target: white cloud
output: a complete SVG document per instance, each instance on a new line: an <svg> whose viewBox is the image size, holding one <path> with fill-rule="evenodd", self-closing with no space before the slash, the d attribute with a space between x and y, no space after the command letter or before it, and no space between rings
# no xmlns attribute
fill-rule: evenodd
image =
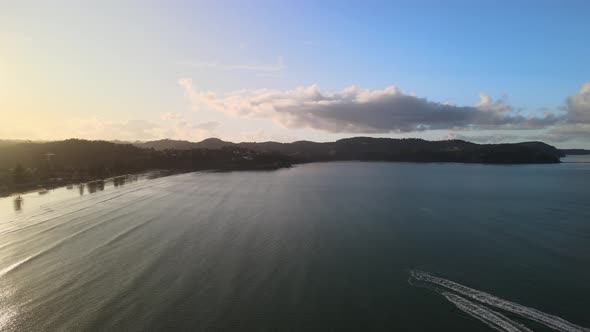
<svg viewBox="0 0 590 332"><path fill-rule="evenodd" d="M556 125L548 127L545 131L539 134L520 136L493 135L467 136L452 133L447 137L469 140L469 141L490 143L511 141L516 140L539 140L556 143L569 142L575 140L590 140L590 80L581 86L577 94L566 98L566 105L561 108L566 112L563 116L564 120ZM482 96L480 104L486 106L492 104L486 96ZM501 110L501 106L494 106Z"/></svg>
<svg viewBox="0 0 590 332"><path fill-rule="evenodd" d="M369 90L353 86L336 93L324 93L315 85L288 90L244 90L219 96L213 92L196 90L190 79L182 79L178 82L183 88L194 109L199 110L205 107L237 116L270 118L287 128L310 128L335 133L373 133L412 132L439 129L532 129L543 128L561 122L563 117L551 114L522 116L513 112L512 108L502 100L493 101L488 95L481 94L479 104L472 106L459 106L435 102L409 94L405 94L395 87L388 87L382 90Z"/></svg>
<svg viewBox="0 0 590 332"><path fill-rule="evenodd" d="M212 92L208 91L194 91L192 87L192 79L180 79L179 84L184 90L187 97L191 100L193 110L199 110L202 105L206 105L213 108L218 109L223 107L223 104L216 101L216 94Z"/></svg>
<svg viewBox="0 0 590 332"><path fill-rule="evenodd" d="M194 140L196 141L216 135L220 124L214 121L202 122L195 122L187 120L180 113L169 113L160 115L163 121L129 120L115 121L97 117L83 118L71 118L59 121L47 121L38 127L33 134L18 128L8 131L0 129L0 137L10 137L43 140L78 138L97 140L120 140L124 141L151 140L166 138Z"/></svg>
<svg viewBox="0 0 590 332"><path fill-rule="evenodd" d="M209 122L205 122L194 124L193 127L195 129L208 131L212 131L216 129L220 126L220 123L215 121L207 121Z"/></svg>
<svg viewBox="0 0 590 332"><path fill-rule="evenodd" d="M555 127L548 130L546 134L536 137L537 139L542 140L553 142L565 142L574 140L579 139L586 140L590 140L590 123L578 123L576 124L567 124Z"/></svg>
<svg viewBox="0 0 590 332"><path fill-rule="evenodd" d="M104 139L108 140L113 139L133 141L136 140L149 140L157 138L161 127L157 124L143 120L117 121L110 121L95 117L90 118L72 118L62 123L48 123L42 132L54 132L51 138L55 138L55 134L61 139L72 138L99 139Z"/></svg>
<svg viewBox="0 0 590 332"><path fill-rule="evenodd" d="M161 119L165 121L163 123L159 123L157 133L158 138L164 138L162 137L177 139L193 139L197 138L202 139L214 135L215 131L220 125L220 123L215 121L199 122L192 122L186 119L184 115L180 113L169 112L161 115Z"/></svg>
<svg viewBox="0 0 590 332"><path fill-rule="evenodd" d="M504 98L493 101L489 95L484 93L480 93L480 99L479 103L475 105L476 108L485 111L496 112L500 113L505 112L509 112L513 110L511 106L507 104Z"/></svg>
<svg viewBox="0 0 590 332"><path fill-rule="evenodd" d="M550 128L544 135L536 137L539 139L555 142L566 142L578 139L586 140L590 140L590 80L581 86L577 94L566 98L566 105L562 108L566 113L567 122L563 124Z"/></svg>
<svg viewBox="0 0 590 332"><path fill-rule="evenodd" d="M583 123L590 124L590 80L582 85L577 94L566 99L566 105L565 109L568 113L568 117L571 123Z"/></svg>

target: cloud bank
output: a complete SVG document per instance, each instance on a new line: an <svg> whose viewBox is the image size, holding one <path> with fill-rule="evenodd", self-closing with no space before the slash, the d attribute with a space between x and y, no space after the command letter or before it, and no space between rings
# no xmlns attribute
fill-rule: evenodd
<svg viewBox="0 0 590 332"><path fill-rule="evenodd" d="M212 92L195 90L190 79L181 79L179 82L196 110L206 107L237 116L260 117L269 118L287 128L309 128L334 133L402 133L441 129L455 130L476 129L535 129L544 128L564 121L564 117L550 113L522 116L502 100L494 100L486 94L481 94L479 103L472 106L459 106L431 101L401 92L397 87L388 87L382 90L369 90L354 86L335 93L324 93L315 85L288 90L243 90L219 96ZM577 98L572 103L579 103Z"/></svg>
<svg viewBox="0 0 590 332"><path fill-rule="evenodd" d="M204 122L196 122L186 119L182 114L176 113L161 114L160 121L133 120L125 121L116 121L100 118L71 118L64 122L54 123L47 123L41 132L52 133L51 136L41 136L31 137L34 139L65 139L73 137L89 139L98 139L131 141L142 140L152 140L164 138L199 140L216 135L216 131L220 124L214 121ZM2 137L2 130L0 130L0 137ZM17 134L13 136L21 136Z"/></svg>
<svg viewBox="0 0 590 332"><path fill-rule="evenodd" d="M565 109L568 113L568 118L570 123L586 124L590 124L590 81L583 84L576 95L568 97L566 100L566 105Z"/></svg>
<svg viewBox="0 0 590 332"><path fill-rule="evenodd" d="M555 142L563 142L570 141L575 139L590 140L590 80L581 86L577 94L566 98L566 105L562 108L566 113L567 121L563 125L551 127L543 138Z"/></svg>

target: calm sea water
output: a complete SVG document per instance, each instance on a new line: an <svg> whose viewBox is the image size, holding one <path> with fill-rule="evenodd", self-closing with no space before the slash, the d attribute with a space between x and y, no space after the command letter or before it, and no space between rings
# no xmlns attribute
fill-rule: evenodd
<svg viewBox="0 0 590 332"><path fill-rule="evenodd" d="M319 331L443 331L536 330L579 330L590 325L590 163L546 165L498 166L485 165L345 162L308 164L272 172L194 173L151 179L127 179L29 194L0 200L0 331L86 330Z"/></svg>

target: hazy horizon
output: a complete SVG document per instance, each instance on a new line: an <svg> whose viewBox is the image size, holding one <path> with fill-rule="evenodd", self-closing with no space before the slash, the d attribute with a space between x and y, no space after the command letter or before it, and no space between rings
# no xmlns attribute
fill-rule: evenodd
<svg viewBox="0 0 590 332"><path fill-rule="evenodd" d="M235 141L227 140L217 137L207 137L203 139L195 140L176 139L168 138L162 138L151 140L138 140L130 141L132 140L104 139L89 139L73 137L57 140L37 140L15 139L4 139L0 138L0 142L4 141L5 142L22 142L45 143L68 140L83 140L98 141L115 142L132 144L153 142L160 141L183 141L193 143L197 143L212 139L215 140L219 140L232 143L263 143L267 142L290 143L305 141L320 143L327 143L337 141L335 140L307 140L305 139L289 141L262 140L256 141ZM492 143L482 142L476 142L471 140L459 138L452 138L478 144L500 144L521 143L538 141L549 144L549 143L538 140L527 140L525 139L517 141L505 142L496 142ZM586 147L580 147L572 148L568 146L556 146L557 148L564 149L583 149L590 150L590 145ZM417 137L386 137L384 138L401 139L423 139L425 138ZM357 135L355 136L344 137L340 139L368 137L373 138L382 138L369 136ZM442 138L438 139L425 139L428 141L441 141L450 140L447 138Z"/></svg>

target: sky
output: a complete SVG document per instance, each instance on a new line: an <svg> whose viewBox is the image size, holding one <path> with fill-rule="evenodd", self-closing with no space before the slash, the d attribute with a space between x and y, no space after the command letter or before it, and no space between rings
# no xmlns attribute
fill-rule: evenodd
<svg viewBox="0 0 590 332"><path fill-rule="evenodd" d="M169 138L197 141L213 136L232 141L330 141L350 136L415 137L435 140L456 138L482 143L541 140L560 147L590 148L590 1L512 1L173 1L16 1L0 0L0 139L50 140L75 138L135 141Z"/></svg>

